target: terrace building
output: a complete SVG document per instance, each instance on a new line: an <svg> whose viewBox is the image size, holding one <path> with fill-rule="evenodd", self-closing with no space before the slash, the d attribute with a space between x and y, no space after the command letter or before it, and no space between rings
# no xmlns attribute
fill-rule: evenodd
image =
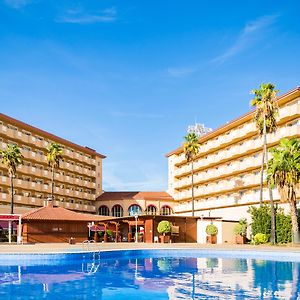
<svg viewBox="0 0 300 300"><path fill-rule="evenodd" d="M19 121L1 113L0 115L0 148L5 149L8 143L15 144L19 146L24 157L23 165L18 167L16 177L14 182L15 186L15 195L14 199L16 208L35 208L43 205L45 200L51 195L51 171L47 164L46 157L46 149L51 142L59 143L63 148L63 160L60 165L60 168L55 170L55 187L54 194L55 204L72 210L83 212L95 213L95 204L96 196L102 193L102 159L106 157L89 148L81 146L47 132ZM3 164L0 164L0 206L5 207L10 203L10 182L7 170Z"/></svg>
<svg viewBox="0 0 300 300"><path fill-rule="evenodd" d="M228 220L235 220L247 216L248 205L259 204L260 176L260 170L262 158L262 139L258 134L253 118L253 110L244 115L199 138L201 144L200 151L195 160L194 167L195 216L207 217L222 217ZM168 192L175 199L174 213L181 215L191 215L191 165L186 161L182 146L166 155L168 159ZM287 138L300 137L300 89L299 87L278 98L279 111L277 132L268 136L268 147L276 146L281 138ZM274 199L276 203L280 201L278 192L274 189ZM265 187L264 192L264 201L269 202L269 195Z"/></svg>
<svg viewBox="0 0 300 300"><path fill-rule="evenodd" d="M97 211L99 215L118 217L129 216L134 216L135 214L142 215L144 214L149 215L169 215L173 214L174 206L175 202L172 196L165 192L139 192L136 191L132 192L105 192L97 198L96 205Z"/></svg>

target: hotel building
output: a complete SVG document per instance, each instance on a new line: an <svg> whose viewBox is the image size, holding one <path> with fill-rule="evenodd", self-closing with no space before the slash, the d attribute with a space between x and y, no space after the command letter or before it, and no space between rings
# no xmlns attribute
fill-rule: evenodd
<svg viewBox="0 0 300 300"><path fill-rule="evenodd" d="M169 215L173 214L174 205L175 204L173 197L166 192L129 192L105 192L98 197L96 202L96 206L97 212L100 215L117 217L130 216L134 216L135 214L158 215Z"/></svg>
<svg viewBox="0 0 300 300"><path fill-rule="evenodd" d="M260 170L262 158L262 139L258 134L253 118L253 110L246 114L199 138L201 144L199 153L196 157L194 163L195 216L220 217L231 220L236 220L248 216L247 212L249 205L259 204L260 176ZM176 214L185 215L191 215L191 165L186 161L182 146L167 155L168 161L168 191L173 197L177 204L174 208ZM281 138L287 138L300 137L300 87L278 97L279 112L277 132L273 134L268 134L268 147L276 146ZM269 202L269 196L266 187L263 194L265 202ZM279 195L275 188L273 197L276 202L280 201Z"/></svg>
<svg viewBox="0 0 300 300"><path fill-rule="evenodd" d="M44 131L0 113L0 149L5 149L8 143L15 144L19 146L24 157L23 164L18 167L16 177L14 181L15 191L14 201L16 209L32 208L43 206L45 201L51 194L51 172L46 160L46 148L53 142L60 144L63 148L63 160L60 164L59 168L55 170L55 185L54 194L55 204L69 209L82 212L95 213L95 204L96 196L102 193L102 159L106 157L87 147L83 147ZM7 169L3 164L0 164L0 206L8 206L11 200L10 191L10 182Z"/></svg>

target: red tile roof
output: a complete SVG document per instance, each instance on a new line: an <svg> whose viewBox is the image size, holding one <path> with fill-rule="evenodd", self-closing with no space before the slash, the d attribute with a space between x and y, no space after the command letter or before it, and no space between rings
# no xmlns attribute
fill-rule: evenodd
<svg viewBox="0 0 300 300"><path fill-rule="evenodd" d="M98 201L113 200L137 199L144 200L163 200L170 201L174 200L172 196L166 192L163 191L155 192L130 191L126 192L122 191L124 192L105 192L99 196L97 198Z"/></svg>
<svg viewBox="0 0 300 300"><path fill-rule="evenodd" d="M100 221L106 219L107 217L96 215L79 213L60 207L54 207L48 206L32 210L22 215L22 220L30 220L61 221L87 221L85 222Z"/></svg>

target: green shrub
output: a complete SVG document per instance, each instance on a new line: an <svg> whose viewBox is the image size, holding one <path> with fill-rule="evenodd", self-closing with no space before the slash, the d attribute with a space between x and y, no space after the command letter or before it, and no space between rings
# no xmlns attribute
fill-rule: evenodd
<svg viewBox="0 0 300 300"><path fill-rule="evenodd" d="M239 220L239 223L234 226L234 233L237 235L245 236L247 231L247 222L245 218Z"/></svg>
<svg viewBox="0 0 300 300"><path fill-rule="evenodd" d="M108 237L113 237L113 231L108 229L107 231L106 229L106 233Z"/></svg>
<svg viewBox="0 0 300 300"><path fill-rule="evenodd" d="M209 224L208 226L207 224L206 231L207 235L213 235L211 236L216 235L217 235L218 231L217 227L213 224Z"/></svg>
<svg viewBox="0 0 300 300"><path fill-rule="evenodd" d="M284 243L291 243L292 241L292 229L291 216L289 215L284 215L284 214L283 210L278 210L276 216L276 237L277 243L283 244Z"/></svg>
<svg viewBox="0 0 300 300"><path fill-rule="evenodd" d="M165 221L160 221L157 228L158 233L163 234L172 232L171 231L172 223L168 221L164 220Z"/></svg>
<svg viewBox="0 0 300 300"><path fill-rule="evenodd" d="M271 224L271 215L270 206L266 205L263 205L259 207L251 206L248 211L250 213L252 220L251 226L252 232L252 236L254 236L258 233L262 233L266 235L268 241L270 240Z"/></svg>
<svg viewBox="0 0 300 300"><path fill-rule="evenodd" d="M262 233L257 233L253 238L253 244L257 245L262 244L266 244L268 242L268 238L267 238L266 234Z"/></svg>
<svg viewBox="0 0 300 300"><path fill-rule="evenodd" d="M252 220L251 229L252 227L252 236L254 236L258 233L264 233L267 237L269 242L270 237L271 227L271 217L270 206L264 205L260 207L249 207L249 213L251 214ZM285 215L283 209L279 208L276 211L276 240L278 244L286 243L290 243L292 240L292 230L291 219L290 215Z"/></svg>

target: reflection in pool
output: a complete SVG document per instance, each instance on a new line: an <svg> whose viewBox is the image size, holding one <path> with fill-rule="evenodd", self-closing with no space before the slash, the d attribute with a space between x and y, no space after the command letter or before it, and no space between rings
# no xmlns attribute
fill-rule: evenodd
<svg viewBox="0 0 300 300"><path fill-rule="evenodd" d="M53 265L37 265L23 264L0 267L0 299L128 299L239 299L297 299L300 294L300 267L298 262L284 262L249 259L241 259L193 257L144 257L139 256L129 258L80 260L69 261L68 263Z"/></svg>

